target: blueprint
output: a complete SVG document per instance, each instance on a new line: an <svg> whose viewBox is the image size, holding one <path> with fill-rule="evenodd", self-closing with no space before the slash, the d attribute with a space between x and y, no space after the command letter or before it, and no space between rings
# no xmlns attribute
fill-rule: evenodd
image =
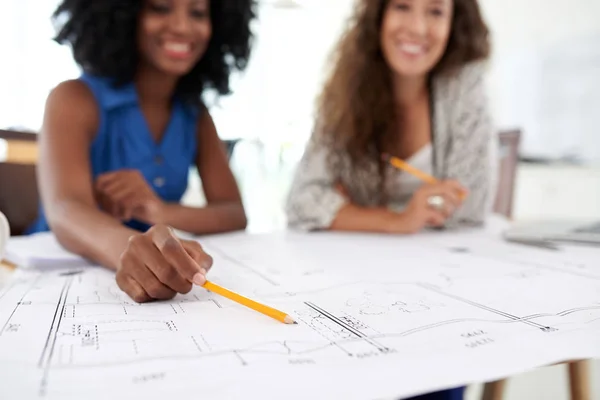
<svg viewBox="0 0 600 400"><path fill-rule="evenodd" d="M503 377L556 362L600 356L600 249L577 247L554 251L504 243L493 233L468 231L457 234L432 233L408 238L367 235L274 233L261 235L231 234L200 240L215 261L210 280L289 313L299 324L287 326L200 288L167 302L136 304L116 287L113 273L98 267L54 269L46 272L22 271L0 292L0 399L157 398L197 395L209 399L273 398L310 399L396 399L436 390Z"/></svg>

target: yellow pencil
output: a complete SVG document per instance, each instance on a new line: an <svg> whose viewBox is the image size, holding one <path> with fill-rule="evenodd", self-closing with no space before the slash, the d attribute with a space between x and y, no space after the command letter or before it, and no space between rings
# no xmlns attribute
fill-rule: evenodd
<svg viewBox="0 0 600 400"><path fill-rule="evenodd" d="M382 156L383 160L390 163L393 166L399 169L403 170L428 183L433 184L438 183L438 180L434 177L412 166L406 162L398 158L384 153Z"/></svg>
<svg viewBox="0 0 600 400"><path fill-rule="evenodd" d="M243 296L222 287L207 280L203 286L204 288L245 306L277 320L286 324L296 324L293 318L283 312L270 307L247 298Z"/></svg>
<svg viewBox="0 0 600 400"><path fill-rule="evenodd" d="M382 160L389 163L393 166L406 172L411 174L427 183L432 184L439 183L439 180L432 176L418 169L404 161L396 157L390 155L386 153L382 154ZM460 197L463 199L466 197L466 193L462 193Z"/></svg>
<svg viewBox="0 0 600 400"><path fill-rule="evenodd" d="M3 267L11 271L13 271L16 269L16 265L5 260L0 260L0 267Z"/></svg>

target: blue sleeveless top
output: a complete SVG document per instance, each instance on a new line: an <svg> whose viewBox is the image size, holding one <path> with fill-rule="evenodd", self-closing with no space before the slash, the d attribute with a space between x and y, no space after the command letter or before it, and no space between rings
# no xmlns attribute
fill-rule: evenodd
<svg viewBox="0 0 600 400"><path fill-rule="evenodd" d="M164 202L179 202L187 189L189 168L195 164L197 149L197 121L200 109L178 101L174 103L170 119L161 141L157 143L153 138L139 104L137 93L133 83L118 87L112 87L110 79L84 74L79 78L91 89L99 108L99 129L92 143L89 155L94 182L100 174L121 169L136 169L140 171L153 190ZM31 233L50 230L41 206L38 218L27 232ZM150 226L139 221L126 221L126 225L136 230L145 231Z"/></svg>

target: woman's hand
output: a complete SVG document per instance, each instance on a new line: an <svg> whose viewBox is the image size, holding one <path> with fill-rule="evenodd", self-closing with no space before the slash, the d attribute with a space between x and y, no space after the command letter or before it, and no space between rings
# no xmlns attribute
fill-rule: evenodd
<svg viewBox="0 0 600 400"><path fill-rule="evenodd" d="M124 221L127 221L133 218L149 224L161 223L161 215L165 205L162 201L156 194L139 171L135 170L119 170L100 175L95 182L95 187L96 195L103 209L115 217Z"/></svg>
<svg viewBox="0 0 600 400"><path fill-rule="evenodd" d="M449 180L438 183L425 185L419 188L413 195L406 209L395 218L391 219L387 230L391 233L415 233L427 227L441 227L463 202L467 194L467 190L456 181Z"/></svg>
<svg viewBox="0 0 600 400"><path fill-rule="evenodd" d="M120 259L116 274L116 281L119 287L135 301L139 303L155 300L164 300L173 298L177 293L187 294L192 288L192 284L201 285L206 282L206 275L212 264L212 259L197 242L177 238L170 227L163 225L156 225L145 233L132 236Z"/></svg>

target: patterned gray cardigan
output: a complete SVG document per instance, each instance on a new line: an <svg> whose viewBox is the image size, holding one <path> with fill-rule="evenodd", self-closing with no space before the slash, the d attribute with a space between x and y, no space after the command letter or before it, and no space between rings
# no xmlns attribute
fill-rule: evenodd
<svg viewBox="0 0 600 400"><path fill-rule="evenodd" d="M434 175L440 179L456 179L470 191L468 198L447 222L447 228L459 224L481 224L490 212L495 194L498 165L497 152L498 138L492 126L485 89L484 74L485 64L479 62L466 65L452 75L434 77L432 82L433 96L433 157ZM288 225L291 229L306 230L317 230L329 227L340 209L348 201L334 189L338 182L343 184L352 202L363 207L381 206L383 201L392 210L396 200L393 193L388 193L384 201L382 195L378 168L375 162L360 171L343 168L341 176L333 176L327 164L330 148L321 140L319 132L315 130L298 165L286 205ZM337 161L349 166L347 154L333 154ZM401 172L390 168L386 174L388 180Z"/></svg>

